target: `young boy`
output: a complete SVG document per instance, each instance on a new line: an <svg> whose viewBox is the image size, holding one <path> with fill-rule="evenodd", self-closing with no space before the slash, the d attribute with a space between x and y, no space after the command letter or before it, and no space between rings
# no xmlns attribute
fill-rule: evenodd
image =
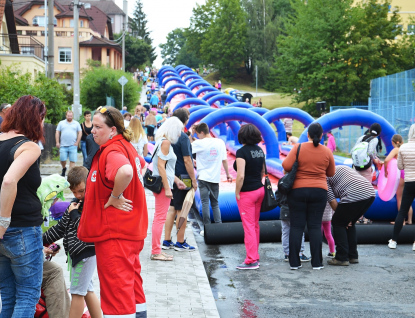
<svg viewBox="0 0 415 318"><path fill-rule="evenodd" d="M49 245L63 237L63 244L66 252L69 256L67 261L72 263L71 274L71 281L70 292L72 297L69 318L81 318L84 311L84 301L85 301L92 318L102 317L102 314L99 301L94 292L92 277L96 267L96 263L95 248L93 243L84 243L77 238L77 231L82 211L84 196L85 198L85 188L88 171L85 167L76 166L69 171L68 176L68 181L70 184L70 188L76 199L69 206L59 223L51 228L43 234L43 241L44 245Z"/></svg>

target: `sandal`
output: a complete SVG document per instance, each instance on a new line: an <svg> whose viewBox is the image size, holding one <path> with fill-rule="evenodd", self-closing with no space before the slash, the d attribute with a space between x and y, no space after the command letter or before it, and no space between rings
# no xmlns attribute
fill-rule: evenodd
<svg viewBox="0 0 415 318"><path fill-rule="evenodd" d="M150 259L152 260L167 261L171 261L173 260L173 256L165 253L161 253L159 254L151 254Z"/></svg>

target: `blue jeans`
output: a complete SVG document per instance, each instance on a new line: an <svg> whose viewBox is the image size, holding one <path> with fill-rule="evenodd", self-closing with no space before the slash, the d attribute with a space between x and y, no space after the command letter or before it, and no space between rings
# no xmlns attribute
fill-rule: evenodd
<svg viewBox="0 0 415 318"><path fill-rule="evenodd" d="M43 271L43 258L42 231L40 226L34 227L9 227L4 236L0 241L0 286L3 308L0 314L0 318L28 318L34 316L36 305L38 303L40 295Z"/></svg>
<svg viewBox="0 0 415 318"><path fill-rule="evenodd" d="M219 191L219 183L213 183L201 180L198 180L199 189L200 193L200 197L202 205L203 224L211 224L209 200L210 198L210 204L212 208L213 215L215 223L222 223L221 217L221 213L219 207L218 201Z"/></svg>
<svg viewBox="0 0 415 318"><path fill-rule="evenodd" d="M87 158L86 142L87 141L82 141L82 140L80 141L82 156L83 154L83 164L85 167L85 162Z"/></svg>

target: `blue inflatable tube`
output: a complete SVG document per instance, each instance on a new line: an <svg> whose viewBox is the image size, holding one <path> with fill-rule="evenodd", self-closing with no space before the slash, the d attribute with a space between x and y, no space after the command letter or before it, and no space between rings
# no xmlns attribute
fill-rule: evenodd
<svg viewBox="0 0 415 318"><path fill-rule="evenodd" d="M197 111L201 109L211 108L210 106L206 105L196 105L198 106L193 106L188 109L190 113L191 114L196 111Z"/></svg>
<svg viewBox="0 0 415 318"><path fill-rule="evenodd" d="M356 125L366 127L370 127L374 123L379 123L382 129L380 136L385 145L388 154L393 148L393 144L392 146L391 140L393 136L396 132L392 125L388 121L382 117L370 111L358 109L342 109L330 113L318 118L315 122L320 123L323 129L324 133L336 128L349 125ZM308 140L307 135L308 129L306 129L299 138L299 142L304 142Z"/></svg>
<svg viewBox="0 0 415 318"><path fill-rule="evenodd" d="M187 98L178 103L173 110L173 112L176 110L185 106L191 106L192 109L192 105L199 105L203 106L210 107L208 103L200 99L196 98Z"/></svg>
<svg viewBox="0 0 415 318"><path fill-rule="evenodd" d="M197 98L196 97L189 89L179 89L172 92L167 96L166 103L171 101L173 98L175 96L179 94L183 94L189 97Z"/></svg>
<svg viewBox="0 0 415 318"><path fill-rule="evenodd" d="M254 124L260 131L265 142L266 149L267 155L267 159L279 159L279 146L278 141L271 127L266 120L259 115L253 112L249 112L244 109L233 107L227 107L225 108L219 109L205 117L202 122L206 123L209 127L213 127L222 122L239 121Z"/></svg>
<svg viewBox="0 0 415 318"><path fill-rule="evenodd" d="M263 116L269 123L273 123L283 118L291 118L300 122L305 125L305 127L309 126L314 120L314 118L306 112L300 109L296 108L287 107L283 107L281 108L277 108L269 111L265 114Z"/></svg>
<svg viewBox="0 0 415 318"><path fill-rule="evenodd" d="M269 110L265 108L251 107L253 108L249 108L249 110L254 112L257 113L262 116L269 111Z"/></svg>
<svg viewBox="0 0 415 318"><path fill-rule="evenodd" d="M189 120L186 126L187 129L190 129L192 126L194 124L202 119L208 115L218 110L219 109L212 108L210 107L206 108L208 107L195 111L190 114ZM212 129L214 126L207 125L209 126L209 129Z"/></svg>
<svg viewBox="0 0 415 318"><path fill-rule="evenodd" d="M199 95L202 93L209 92L217 91L217 89L211 86L206 86L201 88L195 92L195 94L199 99Z"/></svg>
<svg viewBox="0 0 415 318"><path fill-rule="evenodd" d="M180 79L182 78L176 77L170 77L166 79L162 82L162 87L165 87L167 83L174 80L175 81L178 83L180 83L184 85L186 84Z"/></svg>
<svg viewBox="0 0 415 318"><path fill-rule="evenodd" d="M183 89L188 89L188 87L186 85L179 83L178 84L174 84L170 86L166 89L166 94L168 95L172 90L180 88Z"/></svg>
<svg viewBox="0 0 415 318"><path fill-rule="evenodd" d="M201 99L205 101L207 101L214 96L222 94L222 93L215 88L215 90L208 93L204 95Z"/></svg>
<svg viewBox="0 0 415 318"><path fill-rule="evenodd" d="M190 82L188 86L189 88L189 89L193 90L196 87L213 87L209 83L203 80L197 80Z"/></svg>
<svg viewBox="0 0 415 318"><path fill-rule="evenodd" d="M197 81L202 80L204 79L195 73L194 73L190 75L189 75L184 78L183 79L182 77L183 81L187 82L188 80L192 80Z"/></svg>
<svg viewBox="0 0 415 318"><path fill-rule="evenodd" d="M249 109L254 108L256 108L251 105L243 102L241 102L237 101L239 102L234 102L227 105L226 107L236 107ZM234 98L226 94L224 95L229 97L231 98L227 100L225 99L219 99L219 95L217 95L218 100L224 100L226 101L234 99ZM209 100L208 102L209 104L211 100ZM222 93L221 97L223 95ZM214 100L213 102L215 102Z"/></svg>
<svg viewBox="0 0 415 318"><path fill-rule="evenodd" d="M178 74L172 71L169 70L165 72L161 75L160 75L159 79L159 83L161 83L168 77L179 77Z"/></svg>
<svg viewBox="0 0 415 318"><path fill-rule="evenodd" d="M194 71L190 70L187 70L182 73L179 72L181 78L184 80L184 76L185 77L189 75L197 75Z"/></svg>
<svg viewBox="0 0 415 318"><path fill-rule="evenodd" d="M229 104L234 103L239 103L239 101L235 98L229 95L221 93L221 94L213 96L214 97L209 98L208 103L209 105L213 105L215 102L220 101L225 101L229 103ZM205 94L204 98L206 96Z"/></svg>

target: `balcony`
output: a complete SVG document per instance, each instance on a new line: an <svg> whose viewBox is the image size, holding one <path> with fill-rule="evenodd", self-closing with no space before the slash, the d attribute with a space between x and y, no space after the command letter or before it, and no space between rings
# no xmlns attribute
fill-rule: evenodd
<svg viewBox="0 0 415 318"><path fill-rule="evenodd" d="M31 36L27 35L7 34L0 34L0 54L27 55L32 55L44 61L44 45Z"/></svg>

